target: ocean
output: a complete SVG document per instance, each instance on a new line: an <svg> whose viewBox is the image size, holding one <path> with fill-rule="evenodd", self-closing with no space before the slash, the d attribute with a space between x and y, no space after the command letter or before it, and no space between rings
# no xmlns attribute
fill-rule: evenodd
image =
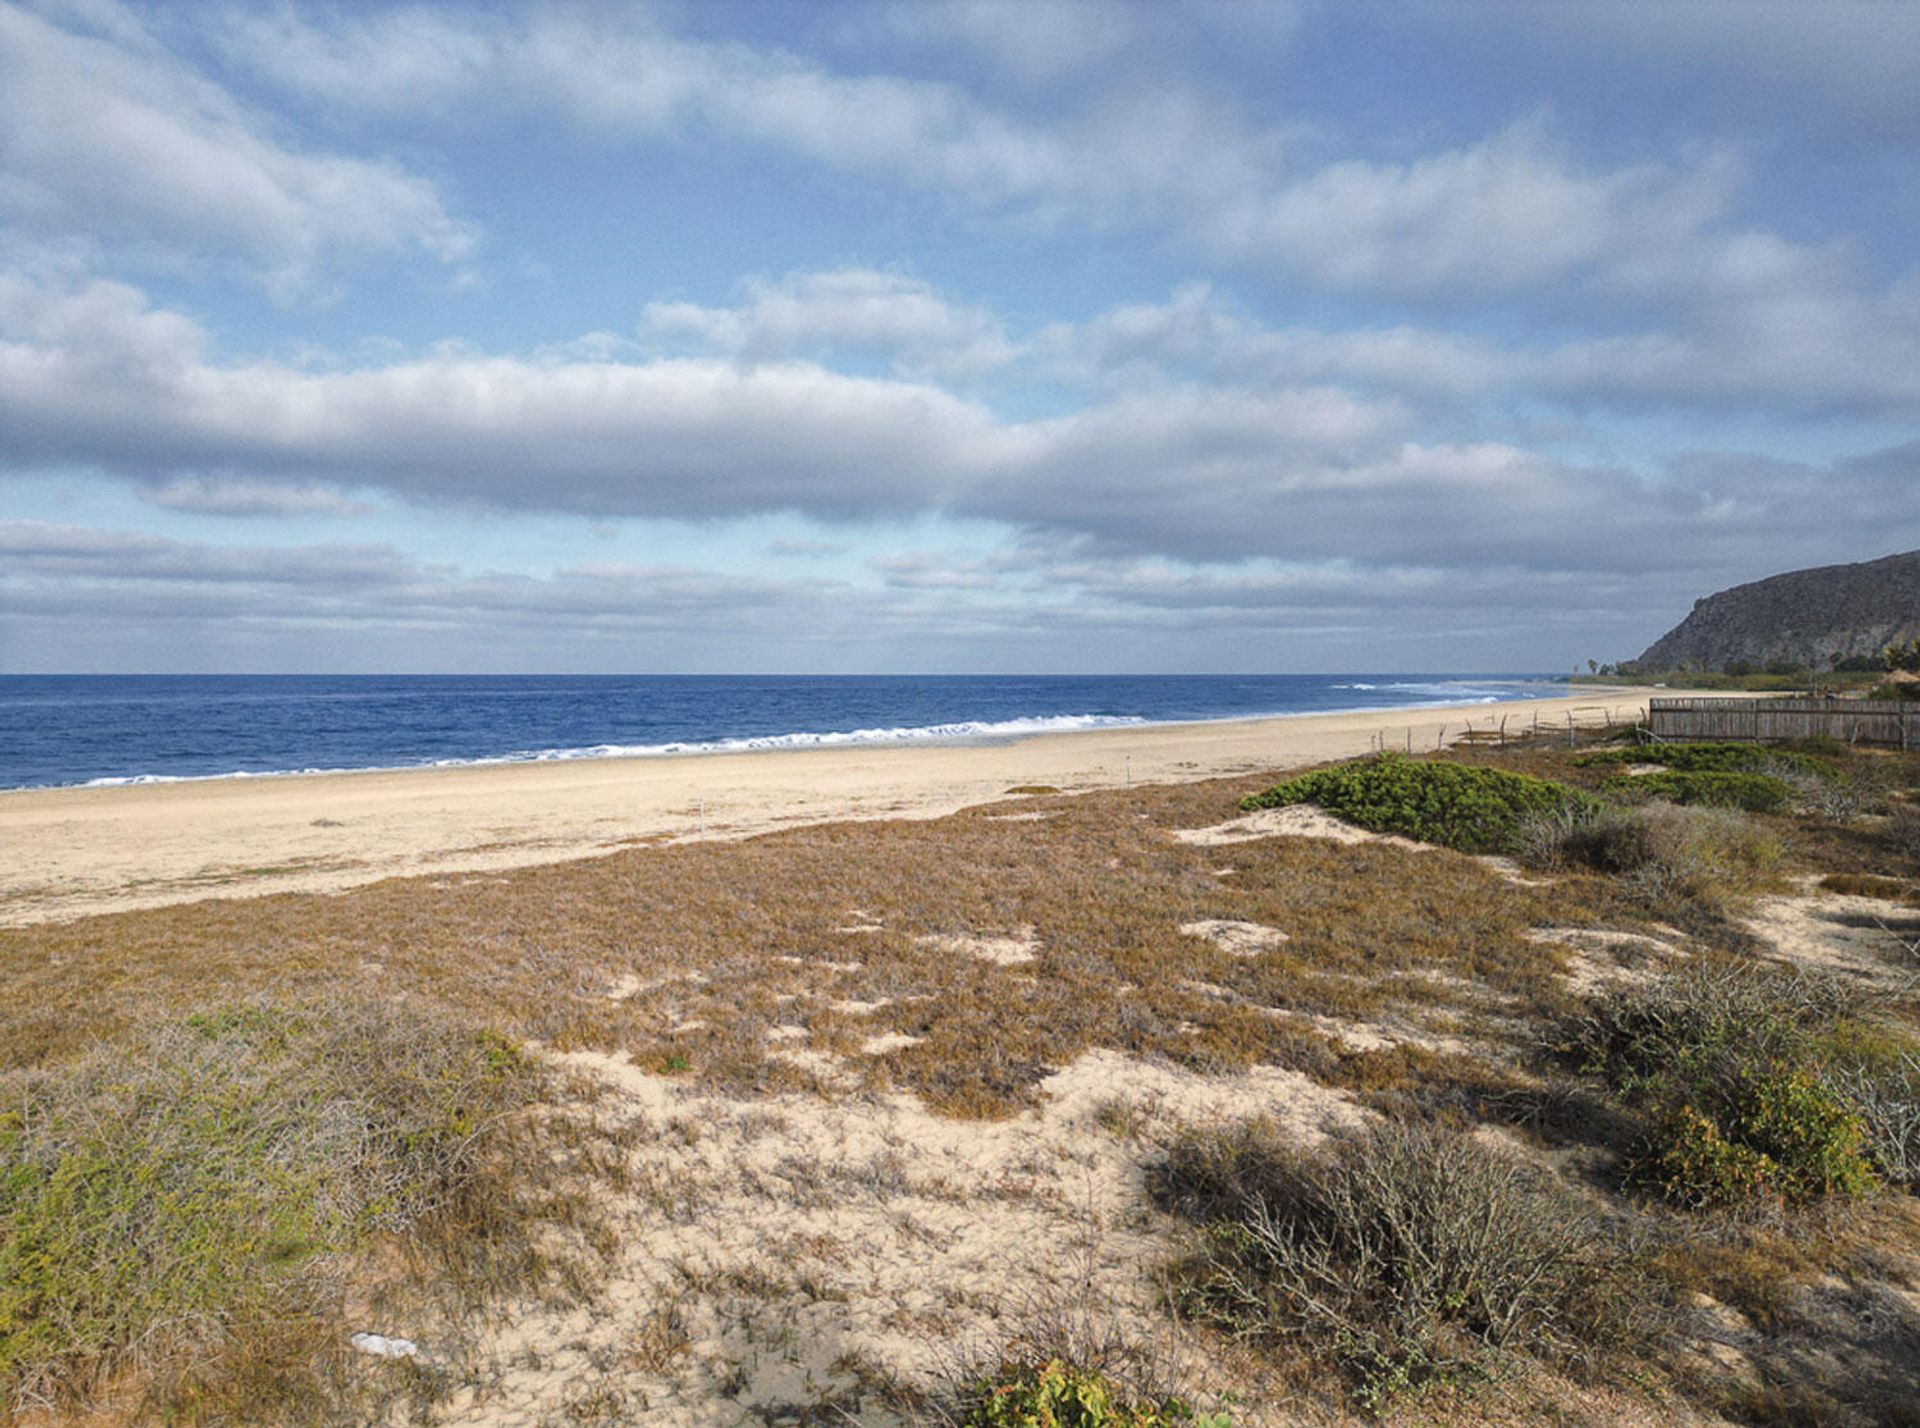
<svg viewBox="0 0 1920 1428"><path fill-rule="evenodd" d="M0 676L0 788L115 784L185 779L622 756L656 756L792 748L994 741L1039 733L1129 725L1551 697L1566 687L1541 675L1118 676Z"/></svg>

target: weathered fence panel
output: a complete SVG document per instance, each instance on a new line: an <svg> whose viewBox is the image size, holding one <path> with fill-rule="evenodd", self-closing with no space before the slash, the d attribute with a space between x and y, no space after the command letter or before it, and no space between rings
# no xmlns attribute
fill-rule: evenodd
<svg viewBox="0 0 1920 1428"><path fill-rule="evenodd" d="M1649 730L1655 739L1687 741L1780 742L1826 736L1847 743L1873 744L1908 749L1920 741L1920 712L1913 708L1914 701L1880 701L1821 699L1655 698L1649 700Z"/></svg>

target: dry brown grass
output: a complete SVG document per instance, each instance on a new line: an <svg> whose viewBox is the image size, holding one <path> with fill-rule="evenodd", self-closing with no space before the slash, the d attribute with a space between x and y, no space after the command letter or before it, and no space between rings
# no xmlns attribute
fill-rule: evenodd
<svg viewBox="0 0 1920 1428"><path fill-rule="evenodd" d="M626 1051L640 1064L749 1094L822 1085L827 1056L862 1086L909 1088L952 1114L1003 1115L1028 1102L1040 1077L1096 1045L1209 1070L1272 1062L1326 1074L1339 1063L1330 1041L1277 1012L1363 1015L1396 998L1392 977L1431 971L1543 1006L1558 997L1555 954L1520 937L1529 926L1594 905L1600 884L1572 878L1548 893L1515 887L1476 861L1453 853L1279 838L1207 850L1173 842L1168 830L1217 822L1257 780L1022 802L1059 815L1042 821L1005 822L989 807L930 823L822 825L735 844L638 849L601 859L489 876L387 882L344 894L209 902L0 932L0 973L17 992L0 1011L0 1055L9 1065L40 1065L199 1001L210 984L238 993L348 987L398 991L557 1047ZM1203 918L1257 922L1289 933L1284 947L1246 959L1177 930ZM918 939L1034 928L1036 960L1006 967ZM881 1056L858 1056L862 1041L888 1032L919 1039Z"/></svg>

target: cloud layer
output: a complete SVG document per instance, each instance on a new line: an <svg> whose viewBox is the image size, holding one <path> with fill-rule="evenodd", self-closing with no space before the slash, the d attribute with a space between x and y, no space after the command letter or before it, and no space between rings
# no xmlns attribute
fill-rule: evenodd
<svg viewBox="0 0 1920 1428"><path fill-rule="evenodd" d="M1229 667L1255 633L1321 662L1417 636L1465 665L1579 640L1630 653L1708 588L1802 563L1868 557L1920 543L1920 266L1911 250L1913 155L1863 138L1920 79L1920 20L1888 6L1834 6L1847 46L1792 6L1759 6L1719 45L1731 12L1708 0L1640 25L1636 6L1393 3L1361 16L1324 6L914 4L703 12L606 5L147 8L103 0L0 3L0 502L0 572L7 662L44 664L82 631L97 651L142 622L208 638L377 629L395 652L426 630L484 653L484 629L561 630L580 659L634 640L779 658L893 659L1084 658L1090 637ZM712 206L716 257L665 250L649 222L674 203ZM618 555L592 562L514 549L514 521L591 533ZM1577 102L1602 71L1668 106L1595 124ZM491 520L485 546L453 562L407 533L449 518ZM1872 192L1793 165L1843 150L1889 179ZM1799 87L1828 101L1801 123L1743 96ZM754 521L781 529L753 570L736 547ZM735 252L807 254L739 270ZM109 514L65 520L78 491Z"/></svg>

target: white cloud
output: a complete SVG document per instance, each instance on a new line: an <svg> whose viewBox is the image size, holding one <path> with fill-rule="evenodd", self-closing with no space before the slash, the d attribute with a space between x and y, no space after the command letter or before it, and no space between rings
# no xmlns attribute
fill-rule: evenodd
<svg viewBox="0 0 1920 1428"><path fill-rule="evenodd" d="M748 364L841 351L884 354L902 374L966 378L1006 364L1015 354L996 317L982 308L953 304L928 283L899 274L862 269L791 273L775 283L755 278L742 284L741 302L734 307L714 308L688 303L649 302L642 317L641 333L660 342L689 338L703 348Z"/></svg>
<svg viewBox="0 0 1920 1428"><path fill-rule="evenodd" d="M420 251L442 261L458 261L472 245L468 231L449 215L432 185L392 164L299 149L274 136L272 124L150 42L65 30L12 4L0 4L0 213L22 230L139 258L173 262L212 256L229 257L289 294L307 289L322 261L342 254Z"/></svg>

